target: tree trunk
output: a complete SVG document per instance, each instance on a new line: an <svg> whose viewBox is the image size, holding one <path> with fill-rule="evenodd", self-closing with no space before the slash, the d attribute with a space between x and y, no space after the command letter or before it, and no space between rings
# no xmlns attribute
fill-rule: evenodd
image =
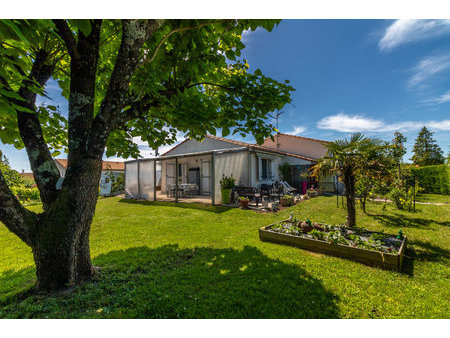
<svg viewBox="0 0 450 338"><path fill-rule="evenodd" d="M347 218L346 223L348 227L352 227L356 226L356 221L355 198L355 180L354 175L351 169L347 169L347 171L344 175L345 193L346 197L347 211Z"/></svg>
<svg viewBox="0 0 450 338"><path fill-rule="evenodd" d="M69 167L65 181L56 201L39 217L38 229L32 249L36 265L37 281L37 290L44 292L52 292L69 288L80 284L92 277L93 271L91 260L89 242L89 235L98 195L99 182L101 171L101 160L85 159L80 161L81 165Z"/></svg>

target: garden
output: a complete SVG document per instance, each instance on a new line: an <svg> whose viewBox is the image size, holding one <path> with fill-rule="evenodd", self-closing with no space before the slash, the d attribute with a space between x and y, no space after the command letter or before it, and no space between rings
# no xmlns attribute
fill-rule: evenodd
<svg viewBox="0 0 450 338"><path fill-rule="evenodd" d="M30 249L0 224L0 318L447 318L450 314L448 305L449 293L450 222L448 205L417 205L415 213L397 209L391 202L383 208L384 203L368 201L366 213L357 208L358 227L387 234L397 234L401 228L408 241L405 260L401 272L386 270L342 258L289 246L260 241L258 231L262 226L289 219L291 211L295 218L321 224L339 225L346 216L346 208L336 206L336 197L318 196L274 213L261 213L235 208L197 204L131 201L117 197L100 199L92 227L90 245L93 262L99 271L92 282L76 288L73 292L46 296L33 294L36 278L33 257ZM36 205L28 208L38 212L41 207Z"/></svg>

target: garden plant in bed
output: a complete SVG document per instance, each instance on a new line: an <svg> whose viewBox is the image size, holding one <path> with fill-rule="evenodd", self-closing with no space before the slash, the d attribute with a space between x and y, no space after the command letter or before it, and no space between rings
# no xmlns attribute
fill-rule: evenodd
<svg viewBox="0 0 450 338"><path fill-rule="evenodd" d="M306 249L325 253L356 260L367 264L374 265L389 269L400 270L403 259L403 253L406 248L406 238L400 230L398 235L387 234L380 232L374 232L358 227L334 226L325 224L313 223L309 220L303 221L296 221L291 214L291 218L268 226L260 229L260 236L261 240L271 241L279 243L294 245Z"/></svg>

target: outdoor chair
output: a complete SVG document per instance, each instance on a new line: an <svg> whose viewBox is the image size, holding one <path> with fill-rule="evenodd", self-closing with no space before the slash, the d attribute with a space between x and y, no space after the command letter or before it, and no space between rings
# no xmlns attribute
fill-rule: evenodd
<svg viewBox="0 0 450 338"><path fill-rule="evenodd" d="M283 193L287 195L292 195L296 193L297 189L296 189L291 186L285 181L282 181L280 182L283 187Z"/></svg>

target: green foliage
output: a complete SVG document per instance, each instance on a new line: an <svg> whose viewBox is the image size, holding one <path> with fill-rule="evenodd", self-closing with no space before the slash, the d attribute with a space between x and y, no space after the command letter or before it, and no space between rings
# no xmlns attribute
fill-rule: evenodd
<svg viewBox="0 0 450 338"><path fill-rule="evenodd" d="M258 69L251 73L247 61L240 55L245 46L241 39L242 32L262 28L271 31L280 20L158 20L158 28L146 41L141 51L142 64L131 77L129 86L130 102L161 102L151 108L141 110L138 115L109 133L106 155L111 156L140 157L137 145L131 139L138 136L153 149L175 142L177 133L182 132L188 137L200 140L208 133L215 135L220 128L225 135L229 133L241 135L253 134L259 144L275 129L268 123L267 114L282 108L291 101L290 93L295 89L285 81L279 82L266 76ZM55 68L52 77L58 84L65 99L70 97L70 75L67 49L52 20L0 20L0 77L6 81L0 81L0 141L5 144L12 144L18 148L24 147L18 132L16 112L28 109L18 104L23 100L17 93L21 84L26 83L34 92L46 96L45 91L34 82L26 80L37 52L42 49L50 54L49 61ZM100 44L95 93L94 116L98 113L103 100L106 94L121 42L122 30L122 20L103 20L100 33ZM54 106L40 106L33 112L39 116L45 139L53 152L67 149L67 119ZM80 34L87 35L92 31L92 20L67 20L76 40ZM123 109L124 115L129 110L128 106ZM168 100L167 92L173 93Z"/></svg>
<svg viewBox="0 0 450 338"><path fill-rule="evenodd" d="M427 166L416 168L411 168L417 180L419 185L423 188L423 192L428 193L443 194L450 195L450 166L445 164L441 165L435 165Z"/></svg>
<svg viewBox="0 0 450 338"><path fill-rule="evenodd" d="M33 188L34 182L21 176L21 175L10 167L8 159L0 152L0 170L2 173L8 186L9 186L12 192L17 198L20 202L25 203L37 202L40 201L40 196L38 188Z"/></svg>
<svg viewBox="0 0 450 338"><path fill-rule="evenodd" d="M290 165L286 162L285 162L279 165L279 174L282 181L285 181L289 183L289 185L292 181L291 173L291 169Z"/></svg>
<svg viewBox="0 0 450 338"><path fill-rule="evenodd" d="M407 139L401 132L395 131L394 134L394 138L391 142L392 147L390 149L390 154L391 158L395 161L396 164L401 164L402 162L403 156L407 153L405 145Z"/></svg>
<svg viewBox="0 0 450 338"><path fill-rule="evenodd" d="M110 196L115 196L124 192L124 173L119 173L109 172L106 174L109 178L111 183L111 191Z"/></svg>
<svg viewBox="0 0 450 338"><path fill-rule="evenodd" d="M10 187L13 194L17 197L19 201L23 202L27 202L29 203L32 201L36 202L40 201L40 197L39 190L36 188L29 188L21 186L14 186Z"/></svg>
<svg viewBox="0 0 450 338"><path fill-rule="evenodd" d="M223 176L219 183L220 183L221 189L232 189L235 185L235 178L233 178L232 174L231 176L227 176L223 175Z"/></svg>
<svg viewBox="0 0 450 338"><path fill-rule="evenodd" d="M421 166L433 165L442 164L444 163L443 151L441 149L436 143L432 136L434 132L431 132L424 126L419 133L416 139L413 151L414 154L412 158L413 164Z"/></svg>

